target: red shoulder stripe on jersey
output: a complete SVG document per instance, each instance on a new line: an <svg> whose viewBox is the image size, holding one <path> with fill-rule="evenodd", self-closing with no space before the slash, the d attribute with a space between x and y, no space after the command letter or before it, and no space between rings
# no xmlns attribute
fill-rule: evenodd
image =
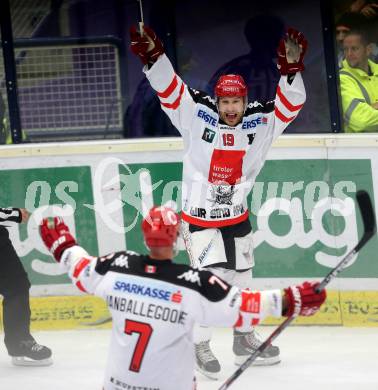
<svg viewBox="0 0 378 390"><path fill-rule="evenodd" d="M79 280L77 283L76 281L76 285L79 289L80 290L83 292L87 293L87 292Z"/></svg>
<svg viewBox="0 0 378 390"><path fill-rule="evenodd" d="M184 84L182 83L179 94L178 98L172 103L167 103L161 102L161 105L168 108L175 110L180 104L181 98L184 91Z"/></svg>
<svg viewBox="0 0 378 390"><path fill-rule="evenodd" d="M75 267L73 274L73 277L76 278L77 278L82 271L90 262L90 260L85 258L82 258Z"/></svg>
<svg viewBox="0 0 378 390"><path fill-rule="evenodd" d="M175 75L172 81L168 87L162 92L159 92L157 93L160 98L168 98L173 92L176 88L178 84L177 75Z"/></svg>
<svg viewBox="0 0 378 390"><path fill-rule="evenodd" d="M277 88L277 95L285 107L291 112L296 111L302 108L304 104L296 105L291 104L284 95L279 85Z"/></svg>
<svg viewBox="0 0 378 390"><path fill-rule="evenodd" d="M199 219L186 214L182 211L182 219L187 222L198 226L205 227L220 227L233 225L243 221L247 219L249 214L247 209L247 211L246 212L238 217L231 219L224 220L218 221L208 221Z"/></svg>
<svg viewBox="0 0 378 390"><path fill-rule="evenodd" d="M275 114L277 118L278 116L278 120L279 119L283 122L291 122L295 117L296 116L291 117L287 117L281 112L279 110L276 106L275 109Z"/></svg>

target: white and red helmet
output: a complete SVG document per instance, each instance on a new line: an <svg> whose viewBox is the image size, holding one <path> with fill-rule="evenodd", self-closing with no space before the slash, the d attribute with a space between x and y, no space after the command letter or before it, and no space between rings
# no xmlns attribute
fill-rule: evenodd
<svg viewBox="0 0 378 390"><path fill-rule="evenodd" d="M150 248L153 247L167 247L174 246L176 241L180 224L180 217L171 208L162 206L158 207L154 206L149 212L142 222L142 229L146 245Z"/></svg>
<svg viewBox="0 0 378 390"><path fill-rule="evenodd" d="M224 75L220 76L216 84L214 92L216 98L223 97L243 97L247 96L247 87L244 80L242 76L233 74Z"/></svg>

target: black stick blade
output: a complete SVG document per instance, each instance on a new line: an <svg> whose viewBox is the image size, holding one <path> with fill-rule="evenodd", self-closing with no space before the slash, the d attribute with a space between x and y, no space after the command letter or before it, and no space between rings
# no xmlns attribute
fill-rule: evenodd
<svg viewBox="0 0 378 390"><path fill-rule="evenodd" d="M369 234L369 238L376 233L376 225L373 207L369 194L365 190L361 190L356 193L357 201L358 205L362 216L364 227L365 234Z"/></svg>

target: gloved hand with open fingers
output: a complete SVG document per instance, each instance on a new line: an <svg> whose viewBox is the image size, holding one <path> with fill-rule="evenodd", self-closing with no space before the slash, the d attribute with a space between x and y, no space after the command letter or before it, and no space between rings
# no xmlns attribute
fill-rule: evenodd
<svg viewBox="0 0 378 390"><path fill-rule="evenodd" d="M303 71L305 69L303 61L308 45L307 41L302 33L290 27L287 32L285 37L280 40L279 46L277 51L278 53L278 63L277 65L281 75L285 75L292 74Z"/></svg>
<svg viewBox="0 0 378 390"><path fill-rule="evenodd" d="M47 219L43 219L40 225L40 235L44 243L58 263L59 262L64 251L69 248L73 246L77 245L75 238L71 234L67 225L66 225L61 217L54 217L54 221L53 223Z"/></svg>
<svg viewBox="0 0 378 390"><path fill-rule="evenodd" d="M159 56L163 54L164 50L163 45L161 41L153 30L147 26L143 26L143 32L142 36L135 26L130 27L131 48L130 46L132 52L139 57L144 65L151 64L155 63Z"/></svg>
<svg viewBox="0 0 378 390"><path fill-rule="evenodd" d="M317 282L304 282L303 284L289 287L284 290L284 308L286 305L286 309L282 314L288 317L301 315L302 316L310 316L316 313L324 302L326 298L326 293L325 289L324 289L318 293L314 289L320 284Z"/></svg>

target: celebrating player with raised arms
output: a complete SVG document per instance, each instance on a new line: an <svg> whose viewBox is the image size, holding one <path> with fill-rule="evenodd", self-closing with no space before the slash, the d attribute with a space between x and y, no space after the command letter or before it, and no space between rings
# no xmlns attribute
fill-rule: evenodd
<svg viewBox="0 0 378 390"><path fill-rule="evenodd" d="M195 387L194 374L195 357L193 339L193 329L196 321L205 325L233 327L239 331L248 332L252 326L268 315L278 316L313 315L325 300L325 290L318 294L314 290L317 284L308 282L282 290L258 291L242 290L232 286L211 272L172 262L180 223L179 217L173 210L166 207L153 207L142 223L143 236L149 252L146 256L124 250L101 257L93 257L80 247L61 218L55 218L53 223L46 219L41 222L40 233L43 241L63 270L68 273L74 284L83 291L102 297L106 302L112 317L113 323L109 354L104 381L104 390L113 390L137 388L160 390L190 390Z"/></svg>
<svg viewBox="0 0 378 390"><path fill-rule="evenodd" d="M184 146L182 198L182 213L184 238L192 265L206 267L221 278L241 288L252 288L253 240L247 201L247 197L265 161L269 149L273 142L297 116L305 101L305 90L300 72L304 70L303 59L308 44L302 33L289 28L285 38L281 40L278 50L278 66L281 73L275 100L267 102L256 101L248 103L247 88L241 75L222 75L215 86L214 97L189 87L175 72L158 37L150 28L144 27L143 35L135 28L131 28L131 49L141 60L144 65L143 71L160 99L161 107L181 134ZM221 366L209 347L211 329L202 325L195 331L196 357L197 368L210 378L216 378ZM242 332L235 330L233 348L236 364L242 364L249 355L262 344L254 331ZM254 363L268 365L280 362L278 346L269 346Z"/></svg>

